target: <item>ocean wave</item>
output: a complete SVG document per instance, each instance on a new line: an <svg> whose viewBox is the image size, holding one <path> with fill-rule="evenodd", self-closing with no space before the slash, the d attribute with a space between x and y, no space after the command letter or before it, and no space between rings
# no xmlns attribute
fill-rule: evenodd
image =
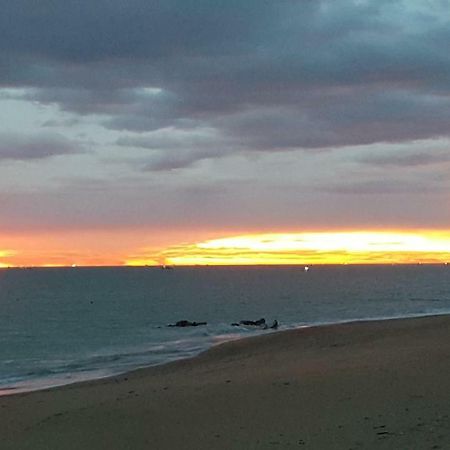
<svg viewBox="0 0 450 450"><path fill-rule="evenodd" d="M108 350L92 353L84 357L78 357L66 360L60 358L43 360L29 360L28 364L31 368L19 370L15 375L0 379L0 388L10 388L28 390L34 390L33 386L44 387L49 387L79 380L96 378L118 374L139 368L160 364L197 355L210 347L224 342L242 338L252 332L258 334L258 330L241 329L230 331L230 325L221 324L217 327L211 327L205 332L191 334L185 337L175 336L170 340L155 342L136 348L124 348L114 351Z"/></svg>

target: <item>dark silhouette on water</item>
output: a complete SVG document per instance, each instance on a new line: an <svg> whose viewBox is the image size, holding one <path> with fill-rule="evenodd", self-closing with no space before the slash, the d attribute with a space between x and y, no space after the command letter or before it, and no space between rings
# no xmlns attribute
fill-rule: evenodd
<svg viewBox="0 0 450 450"><path fill-rule="evenodd" d="M249 320L241 320L239 323L239 324L249 326L264 326L266 322L264 318L261 318L255 321Z"/></svg>
<svg viewBox="0 0 450 450"><path fill-rule="evenodd" d="M270 327L266 324L265 318L261 318L255 321L251 320L241 320L239 323L235 322L230 325L235 326L242 326L240 325L247 326L253 326L258 327L264 329L277 329L278 327L278 321L276 320L275 319Z"/></svg>
<svg viewBox="0 0 450 450"><path fill-rule="evenodd" d="M274 320L271 326L269 327L266 322L265 318L261 318L255 321L251 320L242 320L238 323L232 323L231 326L247 326L258 327L262 329L278 329L278 321ZM198 326L207 325L207 322L198 322L186 320L180 320L173 324L168 324L167 327L194 327Z"/></svg>
<svg viewBox="0 0 450 450"><path fill-rule="evenodd" d="M193 321L193 322L186 320L180 320L182 321L178 321L174 324L169 324L168 327L188 327L192 326L192 327L204 325L207 325L207 322L197 322Z"/></svg>

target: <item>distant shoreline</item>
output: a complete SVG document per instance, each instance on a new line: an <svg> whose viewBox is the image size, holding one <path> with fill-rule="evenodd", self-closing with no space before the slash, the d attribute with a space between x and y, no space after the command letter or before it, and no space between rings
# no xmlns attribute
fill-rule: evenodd
<svg viewBox="0 0 450 450"><path fill-rule="evenodd" d="M253 267L257 268L292 267L302 268L306 266L311 268L318 267L343 267L347 266L351 267L360 266L384 266L388 267L393 266L450 266L449 262L443 261L425 262L396 262L390 263L382 262L378 263L374 262L366 263L313 263L285 263L273 264L269 263L265 264L204 264L178 265L170 264L170 269L197 268L249 268ZM13 266L0 266L0 270L19 270L42 269L81 269L104 268L151 269L162 269L162 265L131 265L59 265Z"/></svg>

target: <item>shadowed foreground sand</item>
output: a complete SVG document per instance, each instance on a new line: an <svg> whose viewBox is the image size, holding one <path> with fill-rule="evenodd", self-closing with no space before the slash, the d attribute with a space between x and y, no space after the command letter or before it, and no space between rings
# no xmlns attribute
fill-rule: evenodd
<svg viewBox="0 0 450 450"><path fill-rule="evenodd" d="M220 345L196 358L136 372L116 378L33 393L0 398L0 448L4 450L127 449L133 450L146 449L169 450L254 449L450 449L450 317L439 317L336 325L275 333Z"/></svg>

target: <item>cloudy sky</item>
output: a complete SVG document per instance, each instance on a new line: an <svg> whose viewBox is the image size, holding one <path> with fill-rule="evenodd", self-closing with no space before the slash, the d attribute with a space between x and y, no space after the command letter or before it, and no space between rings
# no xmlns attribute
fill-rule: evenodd
<svg viewBox="0 0 450 450"><path fill-rule="evenodd" d="M152 259L162 248L240 234L351 230L450 230L450 2L446 0L127 0L14 0L0 0L0 257L2 264L120 264L135 257Z"/></svg>

